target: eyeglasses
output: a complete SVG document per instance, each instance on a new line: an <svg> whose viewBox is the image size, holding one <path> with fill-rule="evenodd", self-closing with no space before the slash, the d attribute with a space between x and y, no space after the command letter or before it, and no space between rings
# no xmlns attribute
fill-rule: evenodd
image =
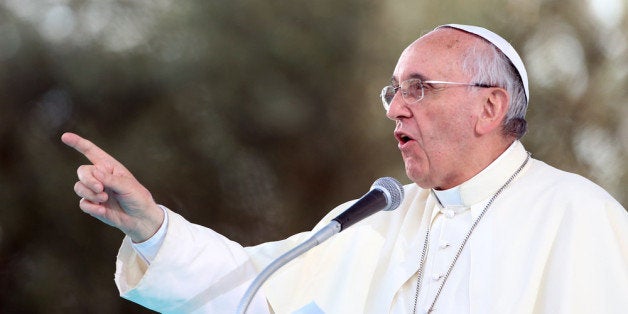
<svg viewBox="0 0 628 314"><path fill-rule="evenodd" d="M402 97L406 104L413 104L423 99L425 94L425 89L438 89L434 84L441 84L463 86L468 86L485 88L496 87L490 85L478 83L465 83L429 80L424 81L417 78L402 81L398 86L388 85L383 88L380 95L385 110L388 111L395 95L400 89Z"/></svg>

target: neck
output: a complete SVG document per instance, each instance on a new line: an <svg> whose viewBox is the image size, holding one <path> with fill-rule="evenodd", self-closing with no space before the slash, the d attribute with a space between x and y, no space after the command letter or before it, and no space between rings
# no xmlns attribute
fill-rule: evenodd
<svg viewBox="0 0 628 314"><path fill-rule="evenodd" d="M507 150L515 140L514 138L507 138L501 137L502 140L498 142L484 143L477 143L468 147L472 148L466 152L457 153L460 157L452 169L460 169L460 171L453 174L444 180L444 183L433 188L436 190L447 190L457 186L467 181L472 178L483 170Z"/></svg>
<svg viewBox="0 0 628 314"><path fill-rule="evenodd" d="M511 174L528 159L529 155L521 143L515 142L502 154L494 161L473 177L459 185L447 190L433 190L433 194L439 201L440 205L460 205L460 203L468 207L486 198L504 184Z"/></svg>

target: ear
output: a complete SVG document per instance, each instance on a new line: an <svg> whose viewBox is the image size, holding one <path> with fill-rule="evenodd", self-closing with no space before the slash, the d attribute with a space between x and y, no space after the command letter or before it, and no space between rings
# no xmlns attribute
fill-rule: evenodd
<svg viewBox="0 0 628 314"><path fill-rule="evenodd" d="M481 108L481 111L476 124L476 133L479 135L483 135L497 131L501 133L501 127L508 110L510 97L506 90L502 88L495 87L487 89L485 92L484 102Z"/></svg>

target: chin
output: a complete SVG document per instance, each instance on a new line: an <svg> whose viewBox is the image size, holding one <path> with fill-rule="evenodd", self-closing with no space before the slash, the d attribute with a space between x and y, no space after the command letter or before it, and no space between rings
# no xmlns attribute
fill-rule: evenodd
<svg viewBox="0 0 628 314"><path fill-rule="evenodd" d="M424 189L429 189L434 187L434 185L432 181L426 173L422 173L419 171L410 167L406 167L406 174L411 181L412 181L420 187Z"/></svg>
<svg viewBox="0 0 628 314"><path fill-rule="evenodd" d="M421 188L424 189L430 189L434 188L434 185L430 182L426 180L424 181L413 179L411 177L411 180Z"/></svg>
<svg viewBox="0 0 628 314"><path fill-rule="evenodd" d="M430 168L430 164L426 156L418 156L414 154L402 154L403 158L407 177L420 187L426 189L434 188L436 185L434 178L431 175Z"/></svg>

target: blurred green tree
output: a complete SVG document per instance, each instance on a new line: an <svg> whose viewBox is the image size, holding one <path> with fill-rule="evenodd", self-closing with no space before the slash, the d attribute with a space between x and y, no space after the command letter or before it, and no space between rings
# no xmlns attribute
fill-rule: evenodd
<svg viewBox="0 0 628 314"><path fill-rule="evenodd" d="M385 118L377 93L388 81L399 54L408 43L440 24L451 22L482 25L504 35L521 52L530 72L532 96L529 113L530 132L523 141L535 157L598 182L626 206L628 133L626 5L620 0L605 0L611 11L590 2L585 7L569 0L570 6L551 1L504 1L488 0L473 4L449 0L437 2L394 1L199 1L72 1L0 0L0 289L0 313L139 313L143 309L119 298L112 281L114 255L122 234L80 213L72 187L77 166L86 161L59 142L60 133L71 130L88 137L124 163L150 189L156 200L200 224L208 226L245 245L278 239L309 228L336 204L359 197L378 176L394 176L408 183L392 134L393 124Z"/></svg>

